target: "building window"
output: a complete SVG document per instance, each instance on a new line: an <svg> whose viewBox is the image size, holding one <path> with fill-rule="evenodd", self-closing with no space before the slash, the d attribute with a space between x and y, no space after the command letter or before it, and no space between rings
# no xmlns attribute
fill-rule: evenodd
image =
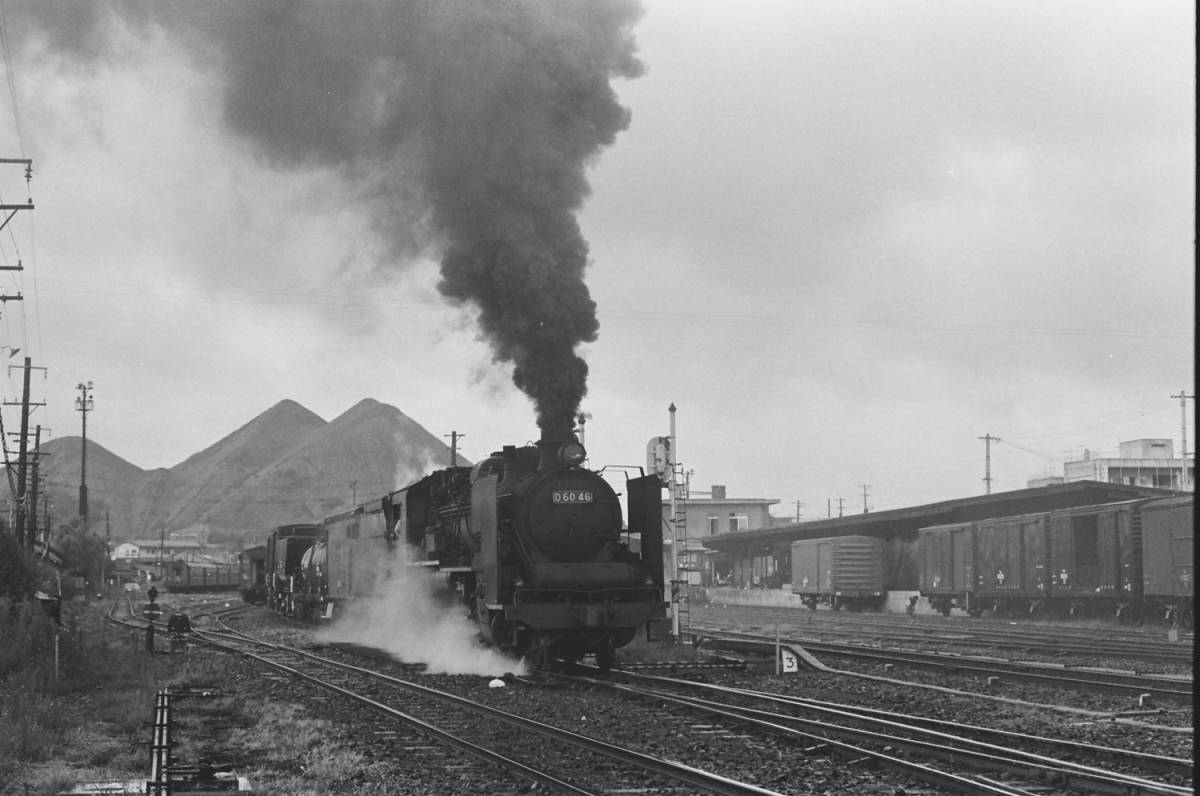
<svg viewBox="0 0 1200 796"><path fill-rule="evenodd" d="M729 524L729 531L734 532L748 529L749 523L748 515L737 515L730 513L728 518Z"/></svg>
<svg viewBox="0 0 1200 796"><path fill-rule="evenodd" d="M713 514L708 517L708 532L710 536L718 534L720 532L719 525L719 518Z"/></svg>

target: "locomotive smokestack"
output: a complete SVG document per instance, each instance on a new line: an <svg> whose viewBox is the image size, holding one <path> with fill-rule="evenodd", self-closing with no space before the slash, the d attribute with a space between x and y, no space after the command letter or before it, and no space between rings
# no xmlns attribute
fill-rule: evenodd
<svg viewBox="0 0 1200 796"><path fill-rule="evenodd" d="M560 466L559 451L563 445L569 442L579 442L571 426L558 426L550 427L544 425L541 429L541 436L537 443L540 456L539 469L544 470Z"/></svg>

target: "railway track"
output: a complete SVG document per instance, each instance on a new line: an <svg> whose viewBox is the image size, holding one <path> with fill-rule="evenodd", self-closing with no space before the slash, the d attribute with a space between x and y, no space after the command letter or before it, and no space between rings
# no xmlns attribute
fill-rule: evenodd
<svg viewBox="0 0 1200 796"><path fill-rule="evenodd" d="M1191 795L1192 761L968 725L886 711L697 682L680 678L622 672L605 679L585 678L589 685L613 689L637 698L658 699L677 708L700 712L710 719L793 741L802 754L832 754L860 765L865 761L954 793L1055 793ZM1171 781L1148 779L1146 774L1157 774Z"/></svg>
<svg viewBox="0 0 1200 796"><path fill-rule="evenodd" d="M952 648L1001 647L1052 657L1073 656L1116 659L1192 667L1194 633L1181 633L1179 642L1166 641L1166 632L1122 629L1116 626L1093 629L1062 624L1051 626L1030 622L1000 623L977 619L949 618L925 615L915 618L800 609L696 606L691 611L693 623L767 630L775 626L830 637L882 638L916 644L933 644Z"/></svg>
<svg viewBox="0 0 1200 796"><path fill-rule="evenodd" d="M580 680L580 688L620 691L620 698L643 704L627 714L679 728L672 742L629 749L631 734L618 733L606 739L535 707L514 713L494 706L511 704L489 695L516 697L519 687L465 696L412 681L430 682L415 670L397 678L347 663L337 649L328 658L302 650L254 641L238 633L200 629L196 635L272 666L277 680L306 682L321 688L331 709L342 711L351 702L364 708L352 719L356 732L389 750L412 751L433 766L457 772L467 781L488 782L488 792L525 792L532 782L549 792L762 793L791 792L819 766L884 770L909 786L915 780L941 792L995 794L1121 793L1166 796L1190 792L1190 761L1105 748L1101 765L1086 745L874 709L852 708L834 703L767 695L745 689L708 687L664 677L615 675L607 681ZM754 762L735 770L700 761L726 747L762 752L781 761L777 770L746 782L741 771L755 772ZM588 712L610 710L626 716L626 710L584 693L578 699ZM867 792L833 789L824 792Z"/></svg>
<svg viewBox="0 0 1200 796"><path fill-rule="evenodd" d="M1126 696L1142 705L1167 703L1181 705L1193 702L1193 686L1191 678L1139 675L1127 672L1042 663L939 653L920 652L892 647L866 646L862 644L819 641L805 636L780 636L780 642L799 647L814 655L839 657L876 665L885 670L899 664L976 677L994 684L1004 681L1020 681L1068 689L1084 689ZM717 626L709 628L693 623L692 630L697 645L732 650L754 651L760 654L773 654L774 639L760 633L733 632Z"/></svg>
<svg viewBox="0 0 1200 796"><path fill-rule="evenodd" d="M433 741L439 748L456 751L458 759L446 764L464 767L485 765L510 777L529 780L562 793L658 792L663 793L767 794L775 791L713 772L669 760L472 701L458 695L309 652L254 640L240 633L200 631L196 634L208 643L245 655L288 677L297 678L354 703L385 719L385 726L370 731L395 734L402 747L428 749Z"/></svg>

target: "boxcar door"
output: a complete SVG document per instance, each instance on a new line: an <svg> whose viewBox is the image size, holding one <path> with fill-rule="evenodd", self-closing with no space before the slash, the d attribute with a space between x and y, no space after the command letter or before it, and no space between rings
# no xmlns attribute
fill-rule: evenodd
<svg viewBox="0 0 1200 796"><path fill-rule="evenodd" d="M1046 590L1045 556L1048 519L1043 515L1022 525L1020 563L1018 571L1022 593L1035 597L1044 594Z"/></svg>
<svg viewBox="0 0 1200 796"><path fill-rule="evenodd" d="M1072 592L1093 592L1100 587L1102 581L1101 572L1101 544L1099 528L1099 518L1094 513L1070 517L1070 537L1073 556L1073 577L1068 585L1068 590Z"/></svg>
<svg viewBox="0 0 1200 796"><path fill-rule="evenodd" d="M1121 592L1122 578L1122 550L1119 539L1118 528L1119 511L1111 510L1098 514L1097 519L1097 549L1098 553L1096 590L1105 593Z"/></svg>
<svg viewBox="0 0 1200 796"><path fill-rule="evenodd" d="M828 540L821 540L816 543L817 563L816 571L818 580L817 589L819 594L827 594L832 592L831 576L833 543Z"/></svg>
<svg viewBox="0 0 1200 796"><path fill-rule="evenodd" d="M951 535L951 559L953 563L953 579L954 590L972 594L976 591L973 535L972 526L965 526L954 531Z"/></svg>

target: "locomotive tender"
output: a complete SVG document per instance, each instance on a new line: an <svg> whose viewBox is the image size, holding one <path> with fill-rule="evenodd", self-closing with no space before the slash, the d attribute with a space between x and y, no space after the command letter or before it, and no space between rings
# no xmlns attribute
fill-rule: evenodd
<svg viewBox="0 0 1200 796"><path fill-rule="evenodd" d="M264 603L266 599L266 556L267 546L264 544L244 549L239 555L239 588L244 601L251 603Z"/></svg>
<svg viewBox="0 0 1200 796"><path fill-rule="evenodd" d="M276 527L267 538L264 571L267 606L288 615L296 615L300 612L299 603L303 588L302 562L306 553L325 533L320 525L310 524L291 524Z"/></svg>
<svg viewBox="0 0 1200 796"><path fill-rule="evenodd" d="M552 658L574 660L592 654L603 669L612 666L616 649L632 641L640 629L665 616L660 480L655 474L625 480L629 527L624 528L620 499L611 485L597 472L584 467L585 450L571 432L545 433L536 445L506 447L473 466L438 469L396 491L326 519L300 558L291 592L271 599L273 606L303 618L333 617L344 601L379 595L385 582L415 568L437 572L450 595L461 604L489 643L542 664ZM631 545L633 534L639 535L640 549L635 553ZM277 555L268 544L268 570Z"/></svg>

